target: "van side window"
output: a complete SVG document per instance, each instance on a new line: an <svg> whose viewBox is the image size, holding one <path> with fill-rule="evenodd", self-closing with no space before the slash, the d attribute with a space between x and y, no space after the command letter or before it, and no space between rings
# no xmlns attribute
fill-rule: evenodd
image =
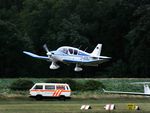
<svg viewBox="0 0 150 113"><path fill-rule="evenodd" d="M55 85L47 85L46 84L45 89L51 90L55 90Z"/></svg>
<svg viewBox="0 0 150 113"><path fill-rule="evenodd" d="M37 85L33 88L36 89L43 89L43 86L41 85Z"/></svg>
<svg viewBox="0 0 150 113"><path fill-rule="evenodd" d="M63 86L59 85L55 87L57 88L55 89L65 90L65 86L61 85Z"/></svg>

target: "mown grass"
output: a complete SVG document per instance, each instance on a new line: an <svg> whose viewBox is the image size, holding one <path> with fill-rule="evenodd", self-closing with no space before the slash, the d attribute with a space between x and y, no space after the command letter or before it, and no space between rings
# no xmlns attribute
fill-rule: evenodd
<svg viewBox="0 0 150 113"><path fill-rule="evenodd" d="M102 98L97 100L91 99L75 99L67 101L50 100L46 101L41 101L27 100L11 99L6 101L2 100L0 102L0 113L149 113L150 109L149 107L150 105L150 99L142 98ZM115 104L116 108L115 110L110 112L105 110L104 109L104 105L108 103L112 103ZM140 111L132 110L128 110L127 106L128 104L129 103L134 103L139 106L140 106L141 110ZM80 107L84 104L90 104L92 108L93 109L87 110L82 110L81 112Z"/></svg>

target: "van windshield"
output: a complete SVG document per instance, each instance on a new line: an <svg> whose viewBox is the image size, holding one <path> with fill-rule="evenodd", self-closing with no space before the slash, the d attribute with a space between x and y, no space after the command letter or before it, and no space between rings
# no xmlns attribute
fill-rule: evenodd
<svg viewBox="0 0 150 113"><path fill-rule="evenodd" d="M69 86L66 86L67 91L68 90L71 90Z"/></svg>
<svg viewBox="0 0 150 113"><path fill-rule="evenodd" d="M41 85L37 85L33 88L36 89L43 89L43 86Z"/></svg>

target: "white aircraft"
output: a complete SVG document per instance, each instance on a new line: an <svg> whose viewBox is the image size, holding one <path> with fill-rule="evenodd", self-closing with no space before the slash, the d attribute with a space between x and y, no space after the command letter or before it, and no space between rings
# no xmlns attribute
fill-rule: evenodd
<svg viewBox="0 0 150 113"><path fill-rule="evenodd" d="M137 95L150 96L150 89L148 85L149 82L136 82L131 84L143 84L144 86L144 92L130 92L116 91L108 91L104 89L102 90L106 93L119 94L126 94L133 95Z"/></svg>
<svg viewBox="0 0 150 113"><path fill-rule="evenodd" d="M47 60L48 61L52 62L49 68L52 69L58 69L60 66L56 63L58 62L62 62L66 64L72 63L76 64L75 69L74 67L74 71L82 71L82 68L80 66L84 65L87 66L98 66L98 64L100 64L109 60L110 59L112 58L110 57L104 56L100 56L101 52L102 44L98 44L95 49L94 49L92 53L88 53L84 51L80 50L77 48L67 46L63 46L59 48L58 49L53 51L49 51L49 50L46 45L46 44L43 46L46 51L47 56L41 56L34 54L30 52L24 51L22 52L34 58Z"/></svg>

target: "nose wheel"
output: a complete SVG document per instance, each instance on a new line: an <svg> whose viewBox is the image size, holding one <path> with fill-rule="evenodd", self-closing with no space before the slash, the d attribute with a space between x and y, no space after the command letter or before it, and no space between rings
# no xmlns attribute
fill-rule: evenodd
<svg viewBox="0 0 150 113"><path fill-rule="evenodd" d="M74 69L74 71L79 72L83 70L77 63L76 66Z"/></svg>

